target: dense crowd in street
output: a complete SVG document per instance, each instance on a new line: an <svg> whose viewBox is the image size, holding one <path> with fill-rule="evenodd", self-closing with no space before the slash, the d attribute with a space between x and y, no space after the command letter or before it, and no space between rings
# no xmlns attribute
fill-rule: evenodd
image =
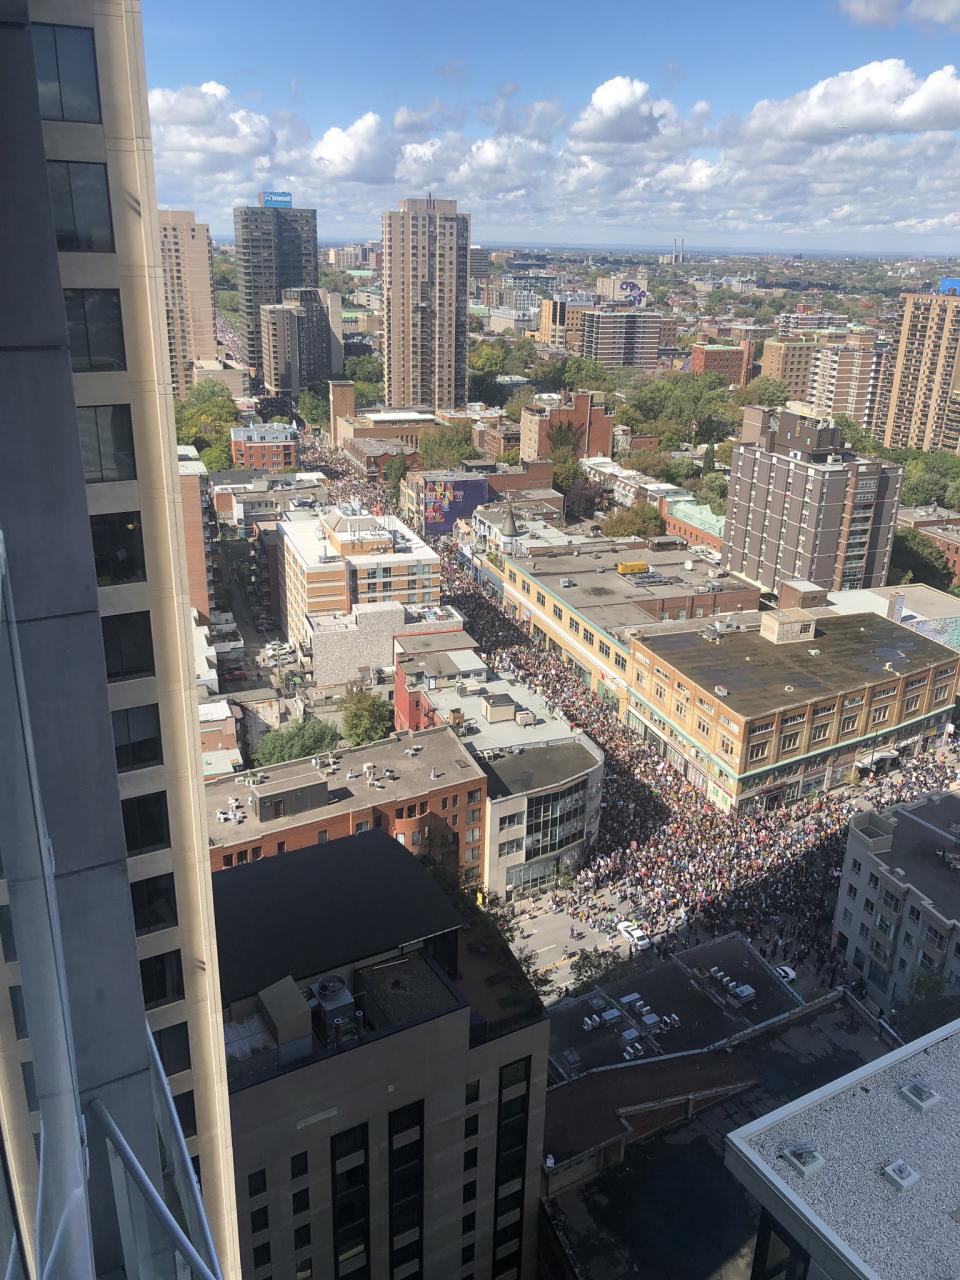
<svg viewBox="0 0 960 1280"><path fill-rule="evenodd" d="M468 627L490 664L517 675L573 727L587 733L605 752L605 787L599 834L594 850L569 887L551 894L551 903L594 929L611 930L623 916L637 922L663 953L673 947L691 945L735 928L741 930L772 963L806 964L832 983L843 976L831 946L830 931L850 812L857 806L884 807L950 787L960 775L953 751L929 752L905 763L895 775L870 778L857 788L812 796L788 808L735 816L720 812L653 749L618 719L615 709L589 690L558 657L537 646L499 611L497 599L449 556L444 559L444 581L450 601L466 615Z"/></svg>
<svg viewBox="0 0 960 1280"><path fill-rule="evenodd" d="M850 814L858 807L882 808L951 787L960 777L955 751L942 749L905 762L893 775L869 777L858 786L810 796L790 806L746 815L726 815L618 718L616 709L585 686L558 655L547 653L507 616L492 589L476 580L447 547L441 549L445 600L463 612L466 626L490 666L512 674L543 696L549 707L605 750L605 774L599 834L592 850L566 886L550 893L550 904L584 925L614 935L617 922L625 917L637 923L662 955L734 929L741 930L770 962L806 966L831 984L845 976L831 945L831 925ZM306 462L330 476L332 500L360 500L370 511L388 509L382 489L349 473L341 456L314 437L306 443Z"/></svg>

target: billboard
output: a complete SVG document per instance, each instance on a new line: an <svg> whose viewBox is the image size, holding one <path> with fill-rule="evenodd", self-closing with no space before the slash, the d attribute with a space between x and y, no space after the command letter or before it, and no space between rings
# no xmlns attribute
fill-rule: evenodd
<svg viewBox="0 0 960 1280"><path fill-rule="evenodd" d="M276 191L266 191L262 193L262 207L269 208L292 208L293 203L291 192Z"/></svg>
<svg viewBox="0 0 960 1280"><path fill-rule="evenodd" d="M471 477L457 477L453 479L432 479L424 481L423 516L425 536L437 536L452 532L455 522L461 518L468 519L476 508L487 500L488 484L485 476Z"/></svg>

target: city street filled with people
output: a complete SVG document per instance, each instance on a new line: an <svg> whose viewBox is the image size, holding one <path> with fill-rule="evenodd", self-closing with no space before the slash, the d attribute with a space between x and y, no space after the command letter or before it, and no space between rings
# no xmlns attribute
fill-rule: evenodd
<svg viewBox="0 0 960 1280"><path fill-rule="evenodd" d="M807 988L851 979L832 947L831 930L849 815L857 808L882 808L954 786L960 776L956 752L951 748L925 752L888 775L868 776L861 784L809 796L792 805L746 815L725 815L633 731L555 655L536 644L507 614L490 586L476 580L449 546L441 547L444 599L463 613L466 626L490 666L515 677L540 694L571 727L587 734L606 754L600 827L596 842L561 886L521 905L531 946L537 950L538 917L561 916L566 940L558 976L580 950L601 943L625 953L639 948L616 930L622 919L636 923L661 957L734 929L742 931L772 964L786 963L804 974ZM315 440L310 445L315 466L330 475L332 500L358 500L370 510L389 510L383 489L350 475L338 454ZM556 947L551 945L541 963L556 964Z"/></svg>

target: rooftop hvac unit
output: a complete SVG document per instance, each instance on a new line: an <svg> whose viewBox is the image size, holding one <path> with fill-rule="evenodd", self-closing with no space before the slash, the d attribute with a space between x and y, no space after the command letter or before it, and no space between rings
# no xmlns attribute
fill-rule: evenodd
<svg viewBox="0 0 960 1280"><path fill-rule="evenodd" d="M886 1181L897 1190L902 1192L911 1188L920 1181L920 1175L905 1160L897 1160L884 1167L883 1174Z"/></svg>
<svg viewBox="0 0 960 1280"><path fill-rule="evenodd" d="M935 1092L927 1080L919 1075L914 1075L908 1079L900 1089L901 1094L909 1104L919 1112L923 1113L935 1106L940 1099L940 1095Z"/></svg>
<svg viewBox="0 0 960 1280"><path fill-rule="evenodd" d="M803 1178L810 1177L819 1171L825 1164L824 1158L817 1149L814 1143L807 1141L800 1141L784 1148L781 1153L786 1162Z"/></svg>
<svg viewBox="0 0 960 1280"><path fill-rule="evenodd" d="M338 1019L352 1018L354 1011L354 1000L343 978L335 973L320 978L309 988L315 1001L315 1011L320 1020L327 1039L332 1042L334 1031L334 1024Z"/></svg>
<svg viewBox="0 0 960 1280"><path fill-rule="evenodd" d="M725 686L719 684L714 686L714 692L717 697L726 697L728 694L728 688Z"/></svg>

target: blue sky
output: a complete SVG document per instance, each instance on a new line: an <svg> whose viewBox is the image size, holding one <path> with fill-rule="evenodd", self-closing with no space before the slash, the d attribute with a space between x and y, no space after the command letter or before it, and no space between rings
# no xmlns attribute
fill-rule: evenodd
<svg viewBox="0 0 960 1280"><path fill-rule="evenodd" d="M231 232L233 205L251 202L262 187L292 188L298 203L317 205L321 239L375 235L380 209L428 189L457 199L473 216L475 241L653 244L684 234L689 245L951 252L960 226L960 76L960 0L739 0L666 6L633 2L440 4L336 6L281 0L224 4L166 0L143 7L160 203L194 209L220 234Z"/></svg>

